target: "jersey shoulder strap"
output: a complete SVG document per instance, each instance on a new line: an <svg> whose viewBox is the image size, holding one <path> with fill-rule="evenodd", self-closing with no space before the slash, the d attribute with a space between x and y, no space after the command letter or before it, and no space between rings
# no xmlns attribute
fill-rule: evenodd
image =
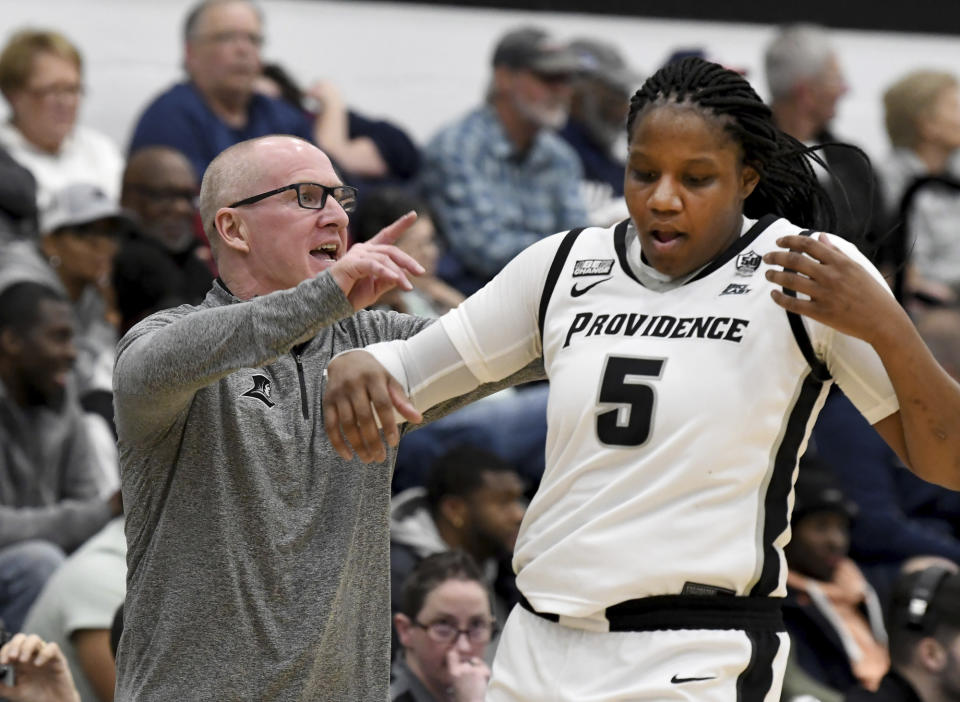
<svg viewBox="0 0 960 702"><path fill-rule="evenodd" d="M802 318L799 314L787 311L787 315L791 330L801 352L811 368L813 377L822 383L831 380L832 376L826 365L816 356L807 330ZM783 287L783 293L792 297L796 297L796 291ZM800 236L811 236L814 231L807 229L800 232Z"/></svg>
<svg viewBox="0 0 960 702"><path fill-rule="evenodd" d="M576 240L584 228L576 228L570 230L563 238L555 254L554 259L548 272L540 300L538 319L539 332L542 345L546 311L563 267Z"/></svg>

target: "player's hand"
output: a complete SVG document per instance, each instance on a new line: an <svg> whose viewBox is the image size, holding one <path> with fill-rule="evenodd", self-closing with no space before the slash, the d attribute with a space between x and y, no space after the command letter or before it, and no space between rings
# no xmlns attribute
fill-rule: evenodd
<svg viewBox="0 0 960 702"><path fill-rule="evenodd" d="M491 671L482 659L478 658L461 659L460 653L453 646L446 655L446 662L452 678L453 698L456 702L483 702Z"/></svg>
<svg viewBox="0 0 960 702"><path fill-rule="evenodd" d="M58 645L54 642L45 642L38 636L19 633L0 649L0 665L12 665L15 671L15 683L12 687L0 682L0 696L13 702L80 702L80 696L75 686L67 663Z"/></svg>
<svg viewBox="0 0 960 702"><path fill-rule="evenodd" d="M342 355L331 361L327 368L327 381L323 401L324 425L332 446L343 459L352 460L354 450L358 458L365 463L386 460L384 440L391 446L396 446L399 441L399 431L395 419L394 408L408 421L419 423L423 418L407 397L400 385L371 354L360 349ZM383 430L382 438L376 417L381 419Z"/></svg>
<svg viewBox="0 0 960 702"><path fill-rule="evenodd" d="M421 275L425 269L414 259L393 244L416 221L417 213L409 212L386 227L367 242L353 245L341 259L328 269L330 274L356 310L369 306L384 293L396 287L410 291L412 286L406 274Z"/></svg>
<svg viewBox="0 0 960 702"><path fill-rule="evenodd" d="M785 309L811 318L848 335L859 338L876 345L884 334L889 334L896 321L910 321L890 291L855 261L829 242L825 234L815 237L792 235L781 237L777 242L785 251L768 252L764 257L764 263L782 266L784 270L772 269L766 271L767 279L783 287L808 296L807 300L789 296L780 290L773 290L770 294L776 303Z"/></svg>

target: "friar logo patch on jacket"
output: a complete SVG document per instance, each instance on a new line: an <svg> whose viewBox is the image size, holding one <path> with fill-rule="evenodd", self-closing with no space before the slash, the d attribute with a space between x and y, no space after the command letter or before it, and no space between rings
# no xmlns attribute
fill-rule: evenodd
<svg viewBox="0 0 960 702"><path fill-rule="evenodd" d="M276 404L270 400L271 392L271 386L270 381L266 376L257 374L251 377L254 384L252 388L243 393L242 396L254 398L263 402L270 409Z"/></svg>

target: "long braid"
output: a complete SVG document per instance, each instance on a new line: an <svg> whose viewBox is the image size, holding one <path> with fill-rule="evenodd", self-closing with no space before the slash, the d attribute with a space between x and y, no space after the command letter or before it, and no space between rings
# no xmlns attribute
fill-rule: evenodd
<svg viewBox="0 0 960 702"><path fill-rule="evenodd" d="M808 147L782 131L773 123L771 111L742 76L719 65L696 57L688 57L666 65L648 78L632 98L627 123L628 140L632 135L633 126L639 115L649 106L669 102L694 104L725 120L725 127L742 146L745 162L757 170L761 180L744 204L745 215L754 218L771 213L779 215L800 226L832 231L836 222L835 212L829 196L817 179L810 161L826 166L814 151L817 147Z"/></svg>

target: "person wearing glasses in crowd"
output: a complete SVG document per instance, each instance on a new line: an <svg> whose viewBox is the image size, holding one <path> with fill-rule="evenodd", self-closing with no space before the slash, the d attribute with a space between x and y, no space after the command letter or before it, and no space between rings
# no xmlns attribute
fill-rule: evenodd
<svg viewBox="0 0 960 702"><path fill-rule="evenodd" d="M67 38L57 32L42 30L24 30L13 34L0 55L0 90L10 106L10 121L0 123L0 145L35 177L37 188L37 203L41 216L51 206L55 193L74 183L94 184L116 202L119 195L123 159L116 145L105 135L76 123L83 94L83 68L81 53Z"/></svg>
<svg viewBox="0 0 960 702"><path fill-rule="evenodd" d="M432 555L421 561L406 579L402 590L400 611L394 615L394 623L403 651L394 665L390 696L391 702L481 702L491 673L484 661L485 650L495 632L496 626L491 611L490 600L477 564L464 552L456 550Z"/></svg>
<svg viewBox="0 0 960 702"><path fill-rule="evenodd" d="M347 250L348 212L354 208L357 190L342 183L327 156L312 144L292 136L270 136L234 145L215 158L201 180L200 213L220 275L202 304L159 311L132 328L119 343L113 384L128 544L128 589L117 665L117 700L222 699L385 699L388 695L390 656L389 505L391 463L376 470L337 457L321 427L321 394L326 366L333 354L381 340L410 337L429 321L391 312L362 310L391 288L412 289L406 275L424 272L419 264L391 244L416 220L408 213L370 240ZM496 384L463 401L504 387ZM454 402L438 409L437 416L458 405Z"/></svg>
<svg viewBox="0 0 960 702"><path fill-rule="evenodd" d="M119 266L128 258L137 258L141 250L150 252L169 263L168 267L177 272L175 284L171 288L179 291L179 296L192 304L197 304L205 297L213 280L209 264L211 259L209 248L197 237L196 224L198 216L197 200L199 185L192 165L182 153L169 147L156 146L142 148L131 156L124 172L121 196L121 205L137 218L139 236L124 243L118 255L115 267ZM126 302L118 296L117 304L123 306Z"/></svg>
<svg viewBox="0 0 960 702"><path fill-rule="evenodd" d="M194 6L188 14L184 28L186 81L176 84L153 100L142 113L134 130L129 149L130 154L145 146L166 145L181 151L192 163L197 176L201 178L210 161L225 148L244 140L276 133L289 134L313 141L314 126L303 112L281 99L266 96L254 89L262 69L260 52L263 42L263 15L249 0L205 0Z"/></svg>

